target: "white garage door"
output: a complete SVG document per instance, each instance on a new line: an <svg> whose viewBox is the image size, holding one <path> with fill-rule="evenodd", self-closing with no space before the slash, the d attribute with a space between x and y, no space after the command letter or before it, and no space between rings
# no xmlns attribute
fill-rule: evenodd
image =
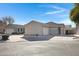
<svg viewBox="0 0 79 59"><path fill-rule="evenodd" d="M58 28L50 28L49 30L49 34L54 35L58 35L59 33Z"/></svg>
<svg viewBox="0 0 79 59"><path fill-rule="evenodd" d="M43 35L48 35L49 33L49 32L48 28L43 28Z"/></svg>
<svg viewBox="0 0 79 59"><path fill-rule="evenodd" d="M12 29L6 29L6 33L9 34L11 34L15 31Z"/></svg>

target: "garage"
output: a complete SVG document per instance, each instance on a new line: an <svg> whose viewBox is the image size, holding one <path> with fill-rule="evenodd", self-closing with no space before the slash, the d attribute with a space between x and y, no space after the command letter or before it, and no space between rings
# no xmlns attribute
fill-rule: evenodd
<svg viewBox="0 0 79 59"><path fill-rule="evenodd" d="M43 27L43 35L49 35L49 29L45 27Z"/></svg>
<svg viewBox="0 0 79 59"><path fill-rule="evenodd" d="M8 34L12 34L14 31L14 29L6 29L6 33Z"/></svg>
<svg viewBox="0 0 79 59"><path fill-rule="evenodd" d="M57 35L61 34L61 28L49 28L49 34L52 35Z"/></svg>

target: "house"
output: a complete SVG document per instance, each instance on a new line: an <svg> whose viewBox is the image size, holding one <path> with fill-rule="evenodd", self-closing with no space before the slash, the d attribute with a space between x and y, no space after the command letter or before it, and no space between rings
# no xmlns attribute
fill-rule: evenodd
<svg viewBox="0 0 79 59"><path fill-rule="evenodd" d="M0 23L0 34L5 33L5 28L8 26L4 23Z"/></svg>
<svg viewBox="0 0 79 59"><path fill-rule="evenodd" d="M68 35L72 34L76 34L76 28L72 28L71 25L65 25L65 34Z"/></svg>
<svg viewBox="0 0 79 59"><path fill-rule="evenodd" d="M53 22L43 23L36 21L32 20L34 21L29 22L29 23L24 25L25 29L25 34L28 35L64 35L65 33L65 28L64 24L57 24Z"/></svg>
<svg viewBox="0 0 79 59"><path fill-rule="evenodd" d="M11 24L7 25L7 26L5 30L6 33L11 34L20 34L25 32L25 30L24 25Z"/></svg>

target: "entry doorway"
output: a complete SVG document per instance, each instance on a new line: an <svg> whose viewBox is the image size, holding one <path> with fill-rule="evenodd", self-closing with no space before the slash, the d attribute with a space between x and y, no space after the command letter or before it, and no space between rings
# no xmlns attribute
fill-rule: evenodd
<svg viewBox="0 0 79 59"><path fill-rule="evenodd" d="M61 28L59 26L58 31L59 36L61 33Z"/></svg>

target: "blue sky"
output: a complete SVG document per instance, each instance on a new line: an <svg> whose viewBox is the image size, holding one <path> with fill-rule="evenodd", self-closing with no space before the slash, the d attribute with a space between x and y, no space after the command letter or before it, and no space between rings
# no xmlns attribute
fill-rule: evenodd
<svg viewBox="0 0 79 59"><path fill-rule="evenodd" d="M4 3L0 4L0 17L9 16L10 16L14 17L16 25L17 24L25 24L31 21L32 20L34 20L46 23L46 22L50 22L50 21L58 23L63 23L67 25L72 24L74 27L74 25L70 20L69 16L70 10L75 6L73 4L69 3L5 3L3 4Z"/></svg>

